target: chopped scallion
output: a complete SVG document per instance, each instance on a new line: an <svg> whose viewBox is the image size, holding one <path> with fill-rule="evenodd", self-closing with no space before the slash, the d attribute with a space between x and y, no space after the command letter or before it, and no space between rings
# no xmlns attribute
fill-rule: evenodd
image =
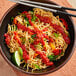
<svg viewBox="0 0 76 76"><path fill-rule="evenodd" d="M40 67L36 64L32 64L38 69L40 69Z"/></svg>
<svg viewBox="0 0 76 76"><path fill-rule="evenodd" d="M59 35L60 34L54 33L54 36L57 38Z"/></svg>
<svg viewBox="0 0 76 76"><path fill-rule="evenodd" d="M35 38L36 36L36 34L35 34L31 36L31 38Z"/></svg>

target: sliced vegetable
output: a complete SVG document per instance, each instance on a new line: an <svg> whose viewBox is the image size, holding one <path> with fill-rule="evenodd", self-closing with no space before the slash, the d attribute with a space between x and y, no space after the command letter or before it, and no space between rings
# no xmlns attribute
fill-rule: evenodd
<svg viewBox="0 0 76 76"><path fill-rule="evenodd" d="M63 50L60 55L64 55L64 54Z"/></svg>
<svg viewBox="0 0 76 76"><path fill-rule="evenodd" d="M28 18L26 16L25 19L26 20L28 21Z"/></svg>
<svg viewBox="0 0 76 76"><path fill-rule="evenodd" d="M9 34L5 33L4 35L6 44L9 45L10 43L11 38Z"/></svg>
<svg viewBox="0 0 76 76"><path fill-rule="evenodd" d="M11 23L14 19L14 17L11 17Z"/></svg>
<svg viewBox="0 0 76 76"><path fill-rule="evenodd" d="M40 50L42 49L42 44L40 43L36 43L36 46L34 46Z"/></svg>
<svg viewBox="0 0 76 76"><path fill-rule="evenodd" d="M53 51L54 55L60 55L62 51L63 50L55 49Z"/></svg>
<svg viewBox="0 0 76 76"><path fill-rule="evenodd" d="M17 30L17 26L15 25L11 25L11 31L16 31Z"/></svg>
<svg viewBox="0 0 76 76"><path fill-rule="evenodd" d="M24 14L21 15L25 18L26 18L26 15Z"/></svg>
<svg viewBox="0 0 76 76"><path fill-rule="evenodd" d="M21 13L24 14L25 14L28 19L31 20L32 18L30 14L26 11L25 11Z"/></svg>
<svg viewBox="0 0 76 76"><path fill-rule="evenodd" d="M22 15L25 19L26 15L25 14L18 12L18 15Z"/></svg>
<svg viewBox="0 0 76 76"><path fill-rule="evenodd" d="M39 54L35 53L33 58L36 58L38 55Z"/></svg>
<svg viewBox="0 0 76 76"><path fill-rule="evenodd" d="M30 38L29 41L31 43L35 42L34 41L34 39Z"/></svg>
<svg viewBox="0 0 76 76"><path fill-rule="evenodd" d="M55 45L54 44L50 42L50 47L54 50L55 49Z"/></svg>
<svg viewBox="0 0 76 76"><path fill-rule="evenodd" d="M41 56L39 57L43 60L41 61L48 66L52 66L53 64L53 62L49 61L48 57L45 56L44 53L40 52L41 51L37 51L35 52Z"/></svg>
<svg viewBox="0 0 76 76"><path fill-rule="evenodd" d="M48 17L44 17L37 14L36 15L40 20L42 22L46 23L50 23L50 27L51 26L57 31L62 34L64 39L67 44L70 44L70 39L66 34L64 31L64 30L60 25L54 24L52 23L52 19Z"/></svg>
<svg viewBox="0 0 76 76"><path fill-rule="evenodd" d="M67 31L68 29L68 25L66 21L62 18L59 19L62 21L62 22L66 29Z"/></svg>
<svg viewBox="0 0 76 76"><path fill-rule="evenodd" d="M36 67L34 68L40 69L40 67L36 64L32 64Z"/></svg>
<svg viewBox="0 0 76 76"><path fill-rule="evenodd" d="M22 48L23 52L23 58L26 62L29 58L29 54L28 56L27 51L25 45L22 44L20 38L19 39L18 34L15 30L14 35L15 35L14 38L18 43L21 48Z"/></svg>
<svg viewBox="0 0 76 76"><path fill-rule="evenodd" d="M25 14L18 12L18 15L22 15L25 19L26 15Z"/></svg>
<svg viewBox="0 0 76 76"><path fill-rule="evenodd" d="M58 58L54 55L50 55L47 57L51 60L49 61L56 61L56 58Z"/></svg>
<svg viewBox="0 0 76 76"><path fill-rule="evenodd" d="M20 66L20 62L21 58L20 60L20 55L18 51L15 51L12 57L12 61L16 66Z"/></svg>
<svg viewBox="0 0 76 76"><path fill-rule="evenodd" d="M21 56L23 56L23 52L22 48L19 47L19 52Z"/></svg>
<svg viewBox="0 0 76 76"><path fill-rule="evenodd" d="M21 40L22 44L25 44L26 39L24 38L26 37L21 37Z"/></svg>
<svg viewBox="0 0 76 76"><path fill-rule="evenodd" d="M34 17L30 20L32 21L36 21L37 17L36 16L32 16Z"/></svg>
<svg viewBox="0 0 76 76"><path fill-rule="evenodd" d="M35 38L36 36L36 34L35 34L31 36L31 38Z"/></svg>
<svg viewBox="0 0 76 76"><path fill-rule="evenodd" d="M45 41L48 39L44 38L44 42Z"/></svg>
<svg viewBox="0 0 76 76"><path fill-rule="evenodd" d="M26 20L26 24L29 24L29 22L30 21Z"/></svg>
<svg viewBox="0 0 76 76"><path fill-rule="evenodd" d="M27 27L32 25L29 24L28 18L25 18L27 26Z"/></svg>
<svg viewBox="0 0 76 76"><path fill-rule="evenodd" d="M54 32L54 35L56 38L60 35Z"/></svg>
<svg viewBox="0 0 76 76"><path fill-rule="evenodd" d="M27 27L32 25L28 24L27 23Z"/></svg>

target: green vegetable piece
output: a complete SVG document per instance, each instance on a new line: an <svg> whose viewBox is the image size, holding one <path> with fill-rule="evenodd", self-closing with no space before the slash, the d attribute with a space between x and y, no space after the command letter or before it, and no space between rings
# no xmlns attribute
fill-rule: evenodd
<svg viewBox="0 0 76 76"><path fill-rule="evenodd" d="M59 35L60 34L54 33L54 36L57 38Z"/></svg>
<svg viewBox="0 0 76 76"><path fill-rule="evenodd" d="M49 61L54 61L55 60L54 55L50 55L47 57L51 60Z"/></svg>
<svg viewBox="0 0 76 76"><path fill-rule="evenodd" d="M64 54L63 50L60 55L64 55Z"/></svg>
<svg viewBox="0 0 76 76"><path fill-rule="evenodd" d="M25 44L26 39L24 38L26 37L21 37L22 44Z"/></svg>
<svg viewBox="0 0 76 76"><path fill-rule="evenodd" d="M50 60L51 61L56 61L56 58L59 56L57 55L58 56L53 55L49 55L48 57Z"/></svg>
<svg viewBox="0 0 76 76"><path fill-rule="evenodd" d="M31 38L35 38L36 36L36 34L35 34L31 36Z"/></svg>
<svg viewBox="0 0 76 76"><path fill-rule="evenodd" d="M32 64L38 69L40 69L40 67L36 64Z"/></svg>
<svg viewBox="0 0 76 76"><path fill-rule="evenodd" d="M14 17L11 17L11 23L14 19Z"/></svg>
<svg viewBox="0 0 76 76"><path fill-rule="evenodd" d="M26 24L29 24L29 22L30 21L26 20Z"/></svg>
<svg viewBox="0 0 76 76"><path fill-rule="evenodd" d="M24 14L21 15L25 18L27 16Z"/></svg>
<svg viewBox="0 0 76 76"><path fill-rule="evenodd" d="M30 26L32 25L30 25L28 20L26 20L27 27Z"/></svg>
<svg viewBox="0 0 76 76"><path fill-rule="evenodd" d="M28 28L28 26L32 26L29 24L28 18L25 17L26 23Z"/></svg>
<svg viewBox="0 0 76 76"><path fill-rule="evenodd" d="M11 31L14 31L13 28L12 24L11 27Z"/></svg>
<svg viewBox="0 0 76 76"><path fill-rule="evenodd" d="M19 52L21 56L23 56L23 52L22 48L19 47Z"/></svg>
<svg viewBox="0 0 76 76"><path fill-rule="evenodd" d="M59 55L57 55L53 57L56 59Z"/></svg>
<svg viewBox="0 0 76 76"><path fill-rule="evenodd" d="M17 30L17 26L15 25L11 25L11 31L16 31Z"/></svg>
<svg viewBox="0 0 76 76"><path fill-rule="evenodd" d="M27 27L32 25L28 24L27 23Z"/></svg>
<svg viewBox="0 0 76 76"><path fill-rule="evenodd" d="M38 17L34 16L33 17L31 20L31 21L35 21L37 18Z"/></svg>
<svg viewBox="0 0 76 76"><path fill-rule="evenodd" d="M30 38L29 41L31 43L35 42L34 41L34 39Z"/></svg>
<svg viewBox="0 0 76 76"><path fill-rule="evenodd" d="M25 20L29 21L28 20L28 19L25 15Z"/></svg>
<svg viewBox="0 0 76 76"><path fill-rule="evenodd" d="M17 30L17 26L15 26L15 30Z"/></svg>
<svg viewBox="0 0 76 76"><path fill-rule="evenodd" d="M45 41L48 39L44 38L44 42Z"/></svg>
<svg viewBox="0 0 76 76"><path fill-rule="evenodd" d="M18 51L15 51L12 57L12 61L16 66L20 66L20 59L21 61L20 55Z"/></svg>

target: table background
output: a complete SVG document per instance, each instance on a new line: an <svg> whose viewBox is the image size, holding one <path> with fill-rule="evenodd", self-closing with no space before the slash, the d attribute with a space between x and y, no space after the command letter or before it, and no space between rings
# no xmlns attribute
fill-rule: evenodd
<svg viewBox="0 0 76 76"><path fill-rule="evenodd" d="M73 55L69 61L68 61L66 65L65 65L57 71L53 73L46 75L44 76L76 76L76 49L75 47L75 51ZM26 75L12 69L3 58L0 54L0 76L28 76ZM11 6L15 4L16 3L11 2L7 0L0 0L0 21L3 15ZM68 0L50 0L53 1L63 6L69 7L73 7L66 1ZM67 11L73 14L76 14L76 12ZM73 18L74 23L76 24L76 18Z"/></svg>

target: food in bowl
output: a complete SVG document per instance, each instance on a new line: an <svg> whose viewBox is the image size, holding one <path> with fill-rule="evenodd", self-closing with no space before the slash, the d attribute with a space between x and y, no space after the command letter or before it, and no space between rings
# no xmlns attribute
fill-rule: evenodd
<svg viewBox="0 0 76 76"><path fill-rule="evenodd" d="M52 12L43 10L44 9L34 8L33 11L25 11L21 13L14 18L12 16L12 24L8 24L8 29L7 33L4 34L5 38L5 41L8 47L11 54L13 54L12 57L12 61L15 65L19 67L19 66L23 64L22 68L27 68L27 72L31 67L33 73L33 70L37 70L44 69L50 66L54 65L54 63L53 62L58 60L59 59L63 56L64 56L64 54L66 50L66 49L70 43L69 32L66 30L68 30L68 26L66 21L62 18L58 18L60 17L58 16L55 17Z"/></svg>

